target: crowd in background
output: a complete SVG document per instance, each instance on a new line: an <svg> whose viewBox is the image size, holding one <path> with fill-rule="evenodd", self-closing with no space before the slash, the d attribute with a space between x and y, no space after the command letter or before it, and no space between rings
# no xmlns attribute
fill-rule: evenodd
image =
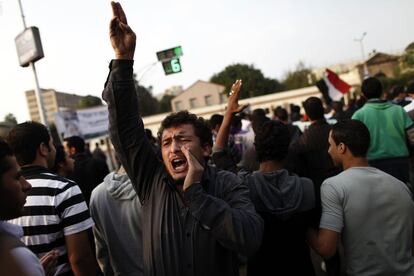
<svg viewBox="0 0 414 276"><path fill-rule="evenodd" d="M326 106L319 97L309 97L302 105L304 114L297 105L290 108L277 107L269 114L261 108L248 113L238 102L241 80L234 81L224 114L214 114L208 121L186 111L169 114L163 121L156 138L145 128L139 113L132 73L135 36L120 5L112 2L114 17L110 24L111 40L117 58L111 62L103 97L108 104L110 137L120 164L116 171L109 172L106 154L95 144L95 151L90 153L83 138L76 136L66 138L63 145L55 145L46 126L36 122L27 122L16 125L0 144L0 275L237 275L241 274L254 275L414 275L414 204L412 194L413 163L410 158L414 141L413 107L414 81L405 87L393 87L390 93L383 93L381 81L372 77L366 78L361 85L362 99L349 101L346 107L342 101ZM299 128L297 121L308 121L307 128Z"/></svg>

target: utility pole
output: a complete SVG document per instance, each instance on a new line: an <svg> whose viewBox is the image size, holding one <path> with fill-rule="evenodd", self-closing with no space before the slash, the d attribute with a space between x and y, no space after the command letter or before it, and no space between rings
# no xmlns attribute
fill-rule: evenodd
<svg viewBox="0 0 414 276"><path fill-rule="evenodd" d="M37 103L40 119L41 123L45 125L46 126L48 126L45 112L43 104L43 100L39 84L36 69L34 60L30 62L30 67L31 67L34 74L35 84L35 92ZM23 24L25 31L27 28L22 6L21 1L22 0L18 0L21 15Z"/></svg>
<svg viewBox="0 0 414 276"><path fill-rule="evenodd" d="M362 59L363 61L364 77L367 77L369 74L365 58L365 53L364 49L363 42L364 39L367 34L367 32L364 32L361 37L362 38L354 39L354 41L359 42L361 51Z"/></svg>

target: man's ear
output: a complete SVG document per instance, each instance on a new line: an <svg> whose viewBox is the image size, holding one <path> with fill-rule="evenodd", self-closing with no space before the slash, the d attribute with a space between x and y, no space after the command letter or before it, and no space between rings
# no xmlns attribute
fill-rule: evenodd
<svg viewBox="0 0 414 276"><path fill-rule="evenodd" d="M211 155L212 153L212 146L210 144L206 143L203 145L202 146L202 152L204 157L207 157Z"/></svg>
<svg viewBox="0 0 414 276"><path fill-rule="evenodd" d="M39 146L38 150L39 154L43 157L47 157L50 151L49 147L47 146L42 142Z"/></svg>
<svg viewBox="0 0 414 276"><path fill-rule="evenodd" d="M344 143L340 143L337 147L338 147L338 151L342 154L345 154L347 150L347 148L345 144Z"/></svg>

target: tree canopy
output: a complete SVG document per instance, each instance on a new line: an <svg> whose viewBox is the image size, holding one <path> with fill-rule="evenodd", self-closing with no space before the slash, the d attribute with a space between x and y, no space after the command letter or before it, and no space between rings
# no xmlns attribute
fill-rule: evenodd
<svg viewBox="0 0 414 276"><path fill-rule="evenodd" d="M77 106L77 108L81 108L80 109L92 107L104 105L102 104L102 100L98 97L90 95L86 95L88 96L83 97L79 102Z"/></svg>
<svg viewBox="0 0 414 276"><path fill-rule="evenodd" d="M17 120L15 116L13 115L15 114L9 113L7 114L6 114L4 118L4 122L9 123L15 125L17 125Z"/></svg>
<svg viewBox="0 0 414 276"><path fill-rule="evenodd" d="M316 78L311 69L304 64L303 62L299 62L296 66L296 68L292 71L288 71L286 74L284 79L282 83L286 90L289 90L301 88L313 85L316 81Z"/></svg>
<svg viewBox="0 0 414 276"><path fill-rule="evenodd" d="M235 80L242 79L243 83L240 93L240 98L243 99L277 92L283 90L283 86L275 79L266 78L261 71L262 70L256 69L253 65L241 64L234 64L228 66L218 73L212 76L210 80L211 82L224 85L226 87L226 91L230 91L231 87Z"/></svg>

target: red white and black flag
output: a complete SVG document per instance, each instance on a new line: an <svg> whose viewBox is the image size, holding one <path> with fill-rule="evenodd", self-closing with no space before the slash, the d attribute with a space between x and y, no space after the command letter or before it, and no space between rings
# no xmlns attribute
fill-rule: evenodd
<svg viewBox="0 0 414 276"><path fill-rule="evenodd" d="M328 69L326 69L324 77L315 84L321 92L327 104L329 104L333 101L340 101L345 94L351 90L352 86L340 79L339 76L332 71Z"/></svg>

